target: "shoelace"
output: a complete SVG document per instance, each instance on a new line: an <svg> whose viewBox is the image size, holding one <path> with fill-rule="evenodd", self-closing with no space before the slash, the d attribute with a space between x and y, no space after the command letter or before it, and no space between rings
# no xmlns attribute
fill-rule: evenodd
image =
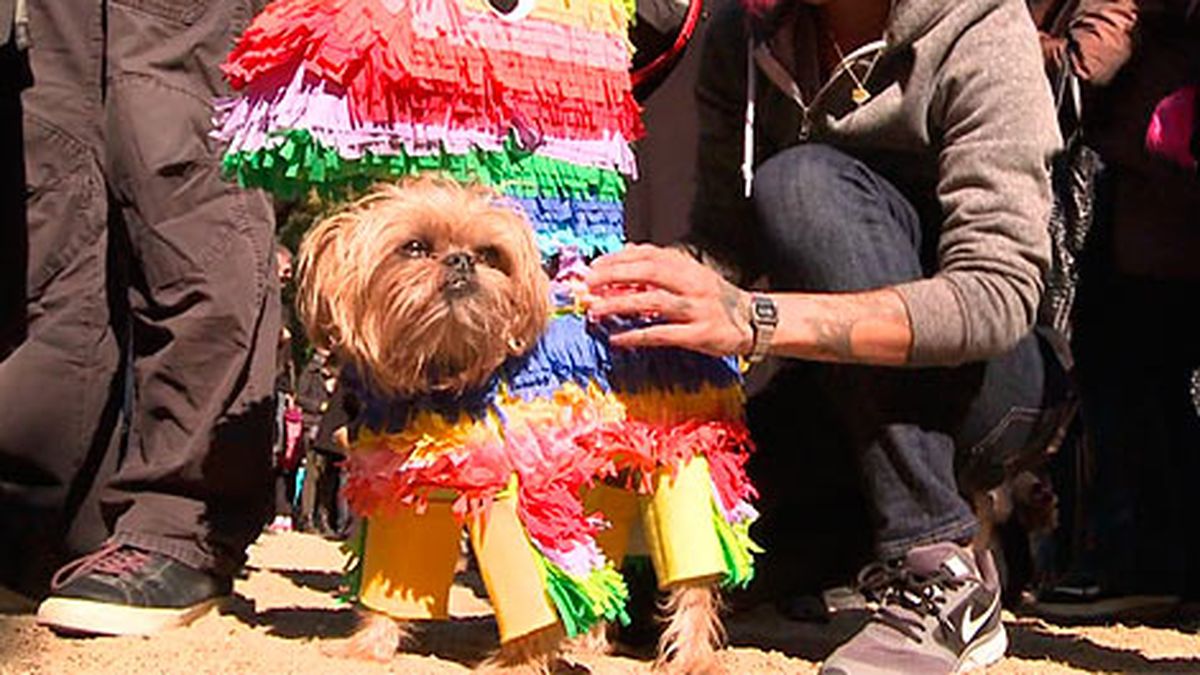
<svg viewBox="0 0 1200 675"><path fill-rule="evenodd" d="M858 578L859 589L865 597L878 603L879 607L870 619L889 626L918 643L923 642L921 617L932 616L942 623L941 610L946 601L945 590L953 590L962 586L965 581L952 575L943 569L939 569L931 574L917 574L901 563L875 563L863 569Z"/></svg>
<svg viewBox="0 0 1200 675"><path fill-rule="evenodd" d="M81 576L94 572L115 576L138 569L150 559L149 553L110 541L94 552L68 563L57 571L51 581L51 590L55 591Z"/></svg>

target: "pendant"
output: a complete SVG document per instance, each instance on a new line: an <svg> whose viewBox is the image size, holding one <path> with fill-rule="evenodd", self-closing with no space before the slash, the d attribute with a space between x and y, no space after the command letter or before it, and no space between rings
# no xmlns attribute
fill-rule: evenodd
<svg viewBox="0 0 1200 675"><path fill-rule="evenodd" d="M851 92L852 101L857 105L861 106L871 98L871 93L861 86L856 86Z"/></svg>

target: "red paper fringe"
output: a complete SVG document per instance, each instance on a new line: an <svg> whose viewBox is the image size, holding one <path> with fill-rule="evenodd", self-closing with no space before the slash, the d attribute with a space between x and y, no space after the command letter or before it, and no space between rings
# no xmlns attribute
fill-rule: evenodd
<svg viewBox="0 0 1200 675"><path fill-rule="evenodd" d="M644 134L638 107L632 96L629 73L495 50L489 51L420 38L413 32L411 11L391 12L377 0L277 0L259 15L222 66L234 88L241 89L262 78L283 83L299 64L311 73L346 90L352 113L362 120L386 123L448 124L457 127L506 129L516 122L558 137L597 137L606 132L618 132L631 141ZM455 31L463 18L454 3L432 3L446 7L446 31Z"/></svg>
<svg viewBox="0 0 1200 675"><path fill-rule="evenodd" d="M741 421L694 420L675 425L660 425L637 421L627 421L600 429L579 439L579 443L588 448L590 453L606 455L617 472L627 472L632 487L646 495L653 491L652 477L659 468L669 468L673 474L683 462L697 455L706 457L717 494L726 509L732 509L741 501L755 498L757 494L746 473L744 466L754 448L748 430Z"/></svg>

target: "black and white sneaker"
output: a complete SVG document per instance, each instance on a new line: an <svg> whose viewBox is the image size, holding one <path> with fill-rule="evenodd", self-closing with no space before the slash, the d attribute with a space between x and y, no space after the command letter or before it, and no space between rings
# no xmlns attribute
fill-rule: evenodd
<svg viewBox="0 0 1200 675"><path fill-rule="evenodd" d="M891 675L897 673L943 674L967 672L999 661L1006 654L1007 638L1001 619L1000 584L990 552L977 553L949 542L913 548L902 561L868 566L859 577L861 590L873 604L872 616L862 630L831 654L819 672L828 675Z"/></svg>
<svg viewBox="0 0 1200 675"><path fill-rule="evenodd" d="M217 577L191 567L164 555L124 545L108 544L97 551L65 566L55 576L52 593L38 608L37 622L59 632L96 635L151 635L170 628L188 625L217 605L232 589L231 579Z"/></svg>

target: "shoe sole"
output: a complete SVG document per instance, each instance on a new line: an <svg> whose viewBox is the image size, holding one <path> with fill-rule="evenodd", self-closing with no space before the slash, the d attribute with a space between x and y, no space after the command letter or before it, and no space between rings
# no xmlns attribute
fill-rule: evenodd
<svg viewBox="0 0 1200 675"><path fill-rule="evenodd" d="M960 656L958 665L954 673L966 673L981 669L1000 661L1006 654L1008 643L1006 631L1002 623L990 635L971 646Z"/></svg>
<svg viewBox="0 0 1200 675"><path fill-rule="evenodd" d="M44 601L38 609L37 622L58 632L92 635L152 635L171 629L189 625L222 603L222 598L215 598L184 608L157 608L135 607L80 599L52 597Z"/></svg>
<svg viewBox="0 0 1200 675"><path fill-rule="evenodd" d="M1126 617L1132 615L1144 615L1152 616L1158 613L1166 613L1178 606L1181 601L1175 596L1133 595L1088 602L1066 603L1038 602L1033 608L1033 613L1041 617L1051 619L1092 620Z"/></svg>

